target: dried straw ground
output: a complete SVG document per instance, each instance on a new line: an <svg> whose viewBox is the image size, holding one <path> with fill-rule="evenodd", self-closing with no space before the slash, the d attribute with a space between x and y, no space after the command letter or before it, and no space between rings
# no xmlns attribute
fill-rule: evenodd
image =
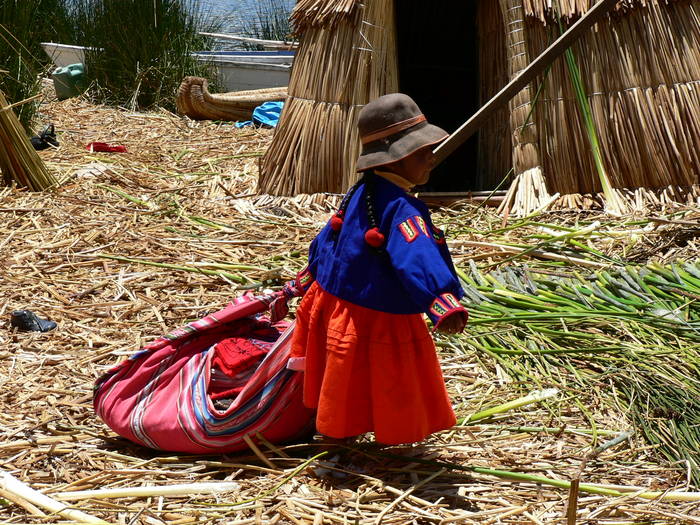
<svg viewBox="0 0 700 525"><path fill-rule="evenodd" d="M112 523L340 524L345 523L564 523L568 490L377 456L371 444L351 450L334 446L325 459L337 457L332 464L306 461L325 449L318 442L262 451L264 460L252 453L239 456L189 457L144 450L117 437L95 417L91 407L92 383L101 372L154 337L225 304L240 289L268 279L272 284L293 275L302 265L306 246L338 199L319 196L283 201L254 197L258 159L270 141L270 132L207 122L193 122L165 112L141 114L94 106L80 100L44 103L43 118L56 124L61 148L41 153L45 162L66 181L57 192L41 194L0 188L0 468L51 497L76 490L230 481L239 483L235 490L219 494L77 500L72 506ZM505 426L591 428L574 403L552 410L535 405L505 414L487 424L474 424L434 436L420 448L389 451L462 464L529 473L570 481L582 468L582 481L665 490L687 490L684 467L658 462L653 450L635 438L603 452L597 459L582 464L591 449L591 435L569 430L551 434L506 430ZM699 503L677 503L581 494L578 503L578 523L700 523ZM516 398L497 368L486 369L474 355L444 355L443 363L450 390L460 416ZM688 226L656 223L628 251L627 256L670 258L694 253L694 241L682 235ZM457 240L494 242L488 231L501 223L493 213L466 206L438 214L440 222L469 220L483 235L462 227ZM27 307L60 323L56 331L46 334L13 333L8 325L10 311ZM64 518L0 499L0 516L4 523L55 523ZM601 403L590 407L599 429L615 433L630 428L624 418ZM497 261L505 255L492 248L460 242L456 260ZM126 144L128 154L96 154L84 150L91 140ZM229 278L195 272L199 269L218 271L220 263L240 265L226 268ZM547 216L549 222L572 222L574 213ZM185 266L189 271L145 265L143 261ZM619 241L604 248L608 252L624 249ZM521 233L506 233L511 241Z"/></svg>

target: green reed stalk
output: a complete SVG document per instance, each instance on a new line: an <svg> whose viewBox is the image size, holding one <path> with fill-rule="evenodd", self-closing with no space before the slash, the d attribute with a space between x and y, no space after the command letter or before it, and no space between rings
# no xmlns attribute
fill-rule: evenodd
<svg viewBox="0 0 700 525"><path fill-rule="evenodd" d="M595 124L592 109L583 78L572 48L568 48L565 54L566 64L579 107L581 116L584 122L585 129L602 189L605 197L608 210L616 214L620 214L624 211L625 207L613 188L604 164L598 133ZM557 15L560 33L564 32L561 17Z"/></svg>

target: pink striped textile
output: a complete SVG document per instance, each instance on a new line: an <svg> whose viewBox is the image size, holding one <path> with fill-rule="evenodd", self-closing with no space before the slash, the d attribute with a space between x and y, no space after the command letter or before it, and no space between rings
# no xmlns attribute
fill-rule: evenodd
<svg viewBox="0 0 700 525"><path fill-rule="evenodd" d="M96 381L93 403L97 415L116 433L138 444L158 450L198 454L235 452L246 449L245 434L254 439L258 432L274 444L289 441L313 431L314 414L302 405L302 374L287 368L294 325L287 322L272 324L267 317L260 315L279 294L258 297L244 295L222 310L192 323L154 341L128 359L110 369ZM252 337L261 328L277 328L281 333L266 355L254 370L246 371L251 376L226 409L218 409L211 398L217 371L212 372L212 362L218 341L233 337Z"/></svg>

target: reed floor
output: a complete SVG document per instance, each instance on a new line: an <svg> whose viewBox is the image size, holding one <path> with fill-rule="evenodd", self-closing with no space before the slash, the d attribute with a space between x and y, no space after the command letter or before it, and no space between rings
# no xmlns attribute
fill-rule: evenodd
<svg viewBox="0 0 700 525"><path fill-rule="evenodd" d="M368 441L350 449L311 442L240 456L190 457L144 450L117 437L96 418L91 407L92 382L101 372L167 330L222 306L243 287L280 284L303 266L306 246L338 201L337 196L304 196L285 200L254 196L258 161L270 140L272 132L212 122L193 122L165 112L141 113L95 106L81 99L45 102L40 113L45 123L54 122L61 148L42 152L42 157L65 181L56 192L36 194L0 187L0 468L51 497L77 490L223 481L238 481L238 489L225 494L79 500L70 505L112 523L340 524L345 523L565 523L569 490L539 483L511 481L485 473L455 469L448 463L532 474L558 480L580 478L582 482L657 490L688 490L685 466L668 464L637 436L584 462L594 446L591 420L599 432L597 446L631 427L625 416L606 401L607 392L592 392L585 411L564 394L555 402L532 405L436 435L419 447L379 451ZM504 221L490 210L464 203L436 211L437 222L452 227L448 233L458 267L473 259L482 268L510 257L498 245L520 241L529 243L539 227L531 219L509 231L500 230ZM445 344L442 356L447 381L460 417L519 397L521 390L498 365L474 352L454 353ZM597 249L635 261L683 259L697 254L696 240L686 224L652 220L667 209L653 215L603 226L631 233L598 242ZM700 523L700 504L580 493L576 523ZM9 312L26 307L60 323L56 331L45 334L12 333L9 328ZM58 516L43 516L0 495L0 519L7 523L50 523L64 520ZM578 213L561 211L538 217L539 222L568 225L587 219L608 220L597 212ZM89 153L84 146L92 140L126 145L127 154ZM418 457L431 463L381 456L386 452ZM203 275L197 269L224 270L233 276ZM149 262L177 265L192 271L150 266ZM555 433L514 427L556 427ZM306 461L326 449L329 453L321 461Z"/></svg>

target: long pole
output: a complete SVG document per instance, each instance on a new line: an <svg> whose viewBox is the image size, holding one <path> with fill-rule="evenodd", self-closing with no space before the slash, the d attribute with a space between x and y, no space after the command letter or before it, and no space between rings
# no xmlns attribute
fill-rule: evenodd
<svg viewBox="0 0 700 525"><path fill-rule="evenodd" d="M615 7L619 0L600 0L573 25L513 79L498 93L459 128L435 149L436 165L443 161L478 130L494 112L507 103L530 82L541 73L570 47L573 43L611 10Z"/></svg>
<svg viewBox="0 0 700 525"><path fill-rule="evenodd" d="M296 42L291 42L272 40L267 40L228 34L203 32L199 32L200 35L206 36L219 39L239 41L262 45L264 47L272 47L282 49L295 49L299 46Z"/></svg>

